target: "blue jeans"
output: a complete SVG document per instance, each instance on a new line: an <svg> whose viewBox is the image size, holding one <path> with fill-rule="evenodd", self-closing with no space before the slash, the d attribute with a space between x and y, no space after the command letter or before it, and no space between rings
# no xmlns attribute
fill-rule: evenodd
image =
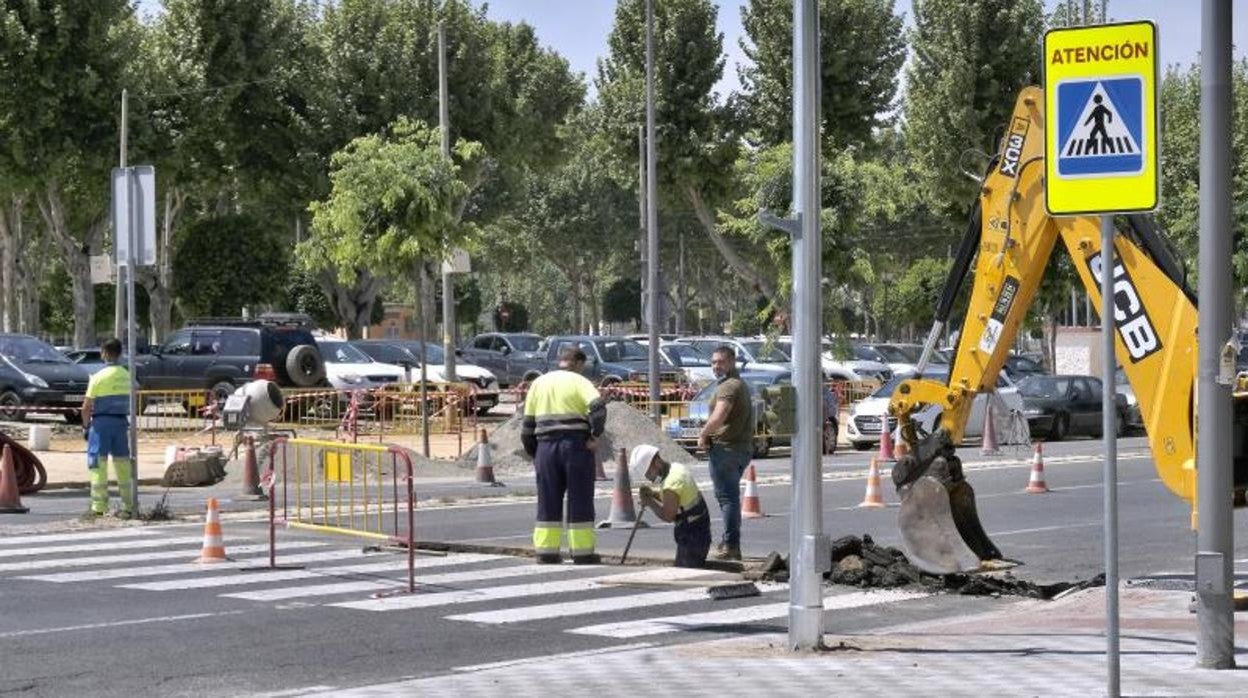
<svg viewBox="0 0 1248 698"><path fill-rule="evenodd" d="M721 445L713 444L709 453L709 470L713 485L716 499L721 509L724 528L722 543L729 547L739 547L741 518L740 503L740 481L751 459L750 452L734 450Z"/></svg>

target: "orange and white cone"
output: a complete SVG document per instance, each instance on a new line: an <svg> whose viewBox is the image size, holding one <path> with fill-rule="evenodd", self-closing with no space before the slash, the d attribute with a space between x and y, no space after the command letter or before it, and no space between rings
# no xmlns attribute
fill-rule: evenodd
<svg viewBox="0 0 1248 698"><path fill-rule="evenodd" d="M761 503L758 492L756 478L755 466L751 463L747 468L743 476L744 488L744 494L741 501L741 516L746 519L763 518L764 516L761 510Z"/></svg>
<svg viewBox="0 0 1248 698"><path fill-rule="evenodd" d="M207 514L205 523L203 543L200 556L192 562L203 564L223 562L229 560L225 553L219 513L219 504L217 498L209 498L207 502Z"/></svg>
<svg viewBox="0 0 1248 698"><path fill-rule="evenodd" d="M881 488L881 477L878 462L876 458L872 458L870 462L864 499L858 507L864 507L877 508L885 506L883 499Z"/></svg>
<svg viewBox="0 0 1248 698"><path fill-rule="evenodd" d="M1045 481L1042 451L1042 444L1038 441L1034 446L1034 453L1032 461L1028 485L1025 490L1028 493L1046 493L1050 491Z"/></svg>
<svg viewBox="0 0 1248 698"><path fill-rule="evenodd" d="M22 505L20 498L20 489L17 482L13 455L10 446L5 444L0 459L0 513L28 513L29 509Z"/></svg>
<svg viewBox="0 0 1248 698"><path fill-rule="evenodd" d="M895 461L892 436L887 415L881 416L880 448L876 458L880 461Z"/></svg>
<svg viewBox="0 0 1248 698"><path fill-rule="evenodd" d="M496 480L492 464L490 447L487 430L483 428L479 430L479 437L477 447L477 463L475 471L475 480L477 484L485 485L491 487L501 487L505 485Z"/></svg>
<svg viewBox="0 0 1248 698"><path fill-rule="evenodd" d="M983 455L999 455L999 449L995 432L995 422L993 415L992 396L988 395L986 401L981 453Z"/></svg>

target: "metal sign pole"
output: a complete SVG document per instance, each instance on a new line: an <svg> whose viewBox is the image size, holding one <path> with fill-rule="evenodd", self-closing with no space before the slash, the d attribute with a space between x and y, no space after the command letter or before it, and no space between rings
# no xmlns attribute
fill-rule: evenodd
<svg viewBox="0 0 1248 698"><path fill-rule="evenodd" d="M452 383L456 382L455 330L456 326L453 270L443 269L442 276L443 304L443 338L445 379ZM439 110L439 118L441 133L441 152L444 157L450 158L449 111L449 96L446 55L446 38L444 22L439 21L438 28Z"/></svg>
<svg viewBox="0 0 1248 698"><path fill-rule="evenodd" d="M657 154L655 129L654 24L653 0L646 1L646 154L647 286L648 362L649 396L651 417L657 422L660 418L660 397L659 380L660 376L659 343L659 307L661 295L659 284L658 206L657 187Z"/></svg>
<svg viewBox="0 0 1248 698"><path fill-rule="evenodd" d="M1103 345L1102 423L1104 447L1104 462L1103 485L1104 494L1105 582L1106 625L1107 695L1114 697L1120 695L1120 650L1118 581L1119 577L1118 558L1117 439L1116 370L1114 308L1114 231L1113 214L1101 215L1101 330Z"/></svg>
<svg viewBox="0 0 1248 698"><path fill-rule="evenodd" d="M135 303L134 286L138 221L135 215L136 203L137 177L134 168L127 168L125 174L125 183L127 203L126 298L127 310L126 315L127 319L126 326L128 361L128 370L130 378L129 403L130 426L129 435L131 458L131 476L130 491L122 495L128 497L131 511L138 515L138 463L137 436L139 416L137 412L137 383L135 369L136 341Z"/></svg>

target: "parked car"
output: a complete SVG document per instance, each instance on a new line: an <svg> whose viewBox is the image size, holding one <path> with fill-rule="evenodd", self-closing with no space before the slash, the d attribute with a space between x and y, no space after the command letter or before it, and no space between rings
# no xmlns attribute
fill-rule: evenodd
<svg viewBox="0 0 1248 698"><path fill-rule="evenodd" d="M400 366L404 372L403 382L411 383L420 380L421 356L428 357L425 372L428 380L434 382L447 382L444 368L445 354L441 346L431 343L426 344L419 340L385 339L381 340L358 340L352 344L375 360ZM471 404L478 414L483 415L499 403L499 381L491 371L466 361L456 361L455 368L458 381L468 384L472 391Z"/></svg>
<svg viewBox="0 0 1248 698"><path fill-rule="evenodd" d="M1024 411L1033 434L1046 434L1049 441L1060 441L1071 435L1086 435L1098 438L1102 435L1103 426L1102 419L1102 383L1097 377L1078 375L1032 375L1020 382L1019 390L1025 405ZM1124 415L1127 403L1124 396L1116 394L1115 435L1122 435L1126 423Z"/></svg>
<svg viewBox="0 0 1248 698"><path fill-rule="evenodd" d="M885 343L861 343L854 345L855 356L866 358L886 363L892 371L894 375L907 373L914 374L923 348L916 345L904 345Z"/></svg>
<svg viewBox="0 0 1248 698"><path fill-rule="evenodd" d="M0 419L19 420L24 418L26 411L14 408L27 407L41 407L60 408L69 423L81 423L81 406L84 399L90 375L85 368L73 363L63 354L50 345L32 336L19 334L0 334Z"/></svg>
<svg viewBox="0 0 1248 698"><path fill-rule="evenodd" d="M676 341L691 345L709 357L718 346L726 345L733 348L736 356L739 371L756 373L791 374L792 370L788 356L776 348L766 357L756 357L744 341L735 338L723 336L699 336L681 338ZM750 340L752 346L754 340ZM763 343L758 341L759 346Z"/></svg>
<svg viewBox="0 0 1248 698"><path fill-rule="evenodd" d="M223 401L239 386L256 379L269 379L284 387L308 387L326 385L324 363L311 330L303 323L274 319L214 319L189 322L188 326L173 332L162 345L153 348L151 354L136 357L135 364L138 382L144 390L210 390L215 400Z"/></svg>
<svg viewBox="0 0 1248 698"><path fill-rule="evenodd" d="M1125 420L1124 431L1143 431L1145 427L1138 401L1122 367L1117 367L1115 385L1116 391L1125 401L1125 408L1123 412Z"/></svg>
<svg viewBox="0 0 1248 698"><path fill-rule="evenodd" d="M460 355L469 362L491 371L497 378L500 386L509 387L529 380L545 371L545 354L541 349L542 337L536 334L495 332L477 335L460 350Z"/></svg>
<svg viewBox="0 0 1248 698"><path fill-rule="evenodd" d="M1012 354L1006 357L1004 365L1004 369L1011 379L1017 383L1027 376L1034 375L1046 375L1048 372L1041 363L1035 361L1031 358L1019 355Z"/></svg>
<svg viewBox="0 0 1248 698"><path fill-rule="evenodd" d="M903 373L882 386L869 397L851 406L846 431L848 441L858 450L864 450L878 446L883 420L887 415L889 432L897 436L897 419L887 413L891 397L899 384L914 375ZM973 400L964 431L964 437L982 437L986 409L990 399L994 401L993 413L994 425L998 439L1003 439L1010 432L1012 412L1023 413L1024 404L1017 388L1003 372L998 377L994 393L978 393ZM939 406L929 406L914 416L919 427L929 433L935 429L941 411ZM944 365L933 365L924 370L923 377L930 380L947 381L949 367Z"/></svg>
<svg viewBox="0 0 1248 698"><path fill-rule="evenodd" d="M859 358L854 352L852 346L825 339L822 344L823 355L824 359L838 362L856 374L860 380L868 379L877 380L882 384L893 378L893 372L886 362L870 359Z"/></svg>
<svg viewBox="0 0 1248 698"><path fill-rule="evenodd" d="M659 350L661 359L679 369L684 373L685 381L692 385L700 386L715 380L709 356L690 345L672 341L661 341ZM648 348L648 340L642 338L638 343Z"/></svg>
<svg viewBox="0 0 1248 698"><path fill-rule="evenodd" d="M830 344L826 341L821 345L820 360L822 376L825 381L859 381L874 377L872 375L861 374L841 361L834 359L829 351ZM775 345L782 353L790 358L789 365L793 354L792 338L788 336L782 336L775 341Z"/></svg>
<svg viewBox="0 0 1248 698"><path fill-rule="evenodd" d="M325 362L326 379L333 388L342 392L338 401L340 407L351 399L351 391L361 391L382 388L400 383L404 377L404 369L396 365L376 361L367 354L346 341L332 338L319 338L316 343ZM370 408L373 402L370 396L364 400L366 408Z"/></svg>
<svg viewBox="0 0 1248 698"><path fill-rule="evenodd" d="M621 336L603 336L570 335L549 337L547 341L546 370L557 369L559 355L568 345L577 346L588 358L584 373L592 381L602 386L622 382L647 382L649 373L649 353L647 348L639 343ZM660 383L683 383L683 372L660 357Z"/></svg>
<svg viewBox="0 0 1248 698"><path fill-rule="evenodd" d="M105 367L106 363L102 357L100 348L96 348L74 349L63 352L70 361L82 367L87 370L89 374L94 374ZM119 364L124 365L128 365L128 356L124 354L119 359Z"/></svg>
<svg viewBox="0 0 1248 698"><path fill-rule="evenodd" d="M753 415L756 426L753 447L753 458L766 458L773 447L791 447L792 433L796 427L789 421L796 417L796 394L792 388L792 373L747 372L740 375L750 389ZM698 435L710 416L717 383L709 383L691 399L688 416L668 419L666 432L678 443L690 450L696 450ZM824 419L823 424L823 450L825 454L834 454L839 436L839 405L836 395L824 385L823 392ZM782 404L785 400L795 401L791 404Z"/></svg>

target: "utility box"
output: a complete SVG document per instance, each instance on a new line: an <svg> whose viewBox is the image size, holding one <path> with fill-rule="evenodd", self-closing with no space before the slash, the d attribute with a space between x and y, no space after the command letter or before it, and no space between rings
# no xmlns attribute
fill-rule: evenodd
<svg viewBox="0 0 1248 698"><path fill-rule="evenodd" d="M768 428L772 434L791 435L796 433L797 399L795 385L786 385L768 386L763 392L764 402L766 406L768 421Z"/></svg>

